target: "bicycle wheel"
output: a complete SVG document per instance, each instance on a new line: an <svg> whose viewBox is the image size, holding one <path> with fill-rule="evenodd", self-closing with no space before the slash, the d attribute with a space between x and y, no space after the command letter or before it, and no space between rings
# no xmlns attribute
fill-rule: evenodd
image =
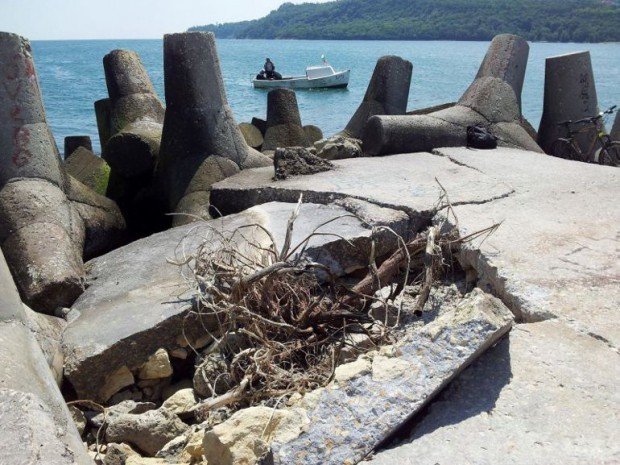
<svg viewBox="0 0 620 465"><path fill-rule="evenodd" d="M559 138L552 144L550 154L553 156L565 159L581 161L582 158L580 153L571 142L569 139Z"/></svg>
<svg viewBox="0 0 620 465"><path fill-rule="evenodd" d="M620 141L614 141L605 147L601 148L598 160L599 164L611 166L620 166Z"/></svg>

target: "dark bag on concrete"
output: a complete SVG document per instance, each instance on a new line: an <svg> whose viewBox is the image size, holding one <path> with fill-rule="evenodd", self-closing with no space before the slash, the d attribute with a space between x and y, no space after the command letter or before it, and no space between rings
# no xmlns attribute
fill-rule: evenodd
<svg viewBox="0 0 620 465"><path fill-rule="evenodd" d="M470 147L482 149L493 149L497 147L497 137L492 134L489 130L483 127L479 126L468 126L467 131L467 146Z"/></svg>

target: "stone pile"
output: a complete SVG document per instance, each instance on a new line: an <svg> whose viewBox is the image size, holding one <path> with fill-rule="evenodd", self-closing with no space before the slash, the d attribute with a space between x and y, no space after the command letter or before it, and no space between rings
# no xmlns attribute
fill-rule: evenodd
<svg viewBox="0 0 620 465"><path fill-rule="evenodd" d="M498 143L502 146L518 147L533 151L541 151L521 113L521 94L527 62L529 47L526 41L517 36L506 34L494 38L473 82L456 104L445 109L424 114L397 116L377 116L369 119L362 139L365 153L372 156L390 154L429 151L438 147L457 146L467 146L467 127L475 125L486 127L499 138Z"/></svg>

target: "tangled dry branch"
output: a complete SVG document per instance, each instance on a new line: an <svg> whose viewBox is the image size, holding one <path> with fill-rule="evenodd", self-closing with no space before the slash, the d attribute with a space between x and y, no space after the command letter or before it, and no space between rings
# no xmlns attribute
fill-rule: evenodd
<svg viewBox="0 0 620 465"><path fill-rule="evenodd" d="M377 267L373 241L367 276L351 289L338 281L324 265L308 260L304 253L313 238L327 235L345 240L336 234L325 232L327 226L344 216L339 216L321 225L296 245L292 243L293 231L301 206L302 198L288 220L286 233L280 249L271 232L259 224L244 225L229 232L213 230L213 237L205 241L191 258L193 278L198 285L199 312L216 318L220 329L212 336L215 341L206 354L218 354L224 362L225 369L216 377L227 379L225 393L215 386L217 380L210 380L213 395L197 408L197 416L207 416L209 410L236 403L251 404L296 393L304 393L327 384L332 377L348 335L355 333L364 333L375 346L386 342L390 336L390 327L369 315L368 304L378 299L375 292L387 286L396 284L395 293L405 285L415 283L420 284L420 293L414 311L421 312L432 286L446 266L445 258L469 238L459 239L453 234L441 234L441 227L432 227L407 243L399 237L399 248ZM495 226L475 235L489 234Z"/></svg>

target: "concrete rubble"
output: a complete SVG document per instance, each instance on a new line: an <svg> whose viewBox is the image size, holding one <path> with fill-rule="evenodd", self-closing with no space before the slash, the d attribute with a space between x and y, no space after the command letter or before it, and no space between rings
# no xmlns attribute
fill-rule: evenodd
<svg viewBox="0 0 620 465"><path fill-rule="evenodd" d="M164 36L165 111L136 52L115 50L103 58L109 97L94 103L103 158L96 157L87 136L67 137L63 162L47 124L29 43L15 34L0 33L0 86L0 404L0 463L129 465L342 464L532 463L615 463L620 455L617 419L620 333L616 316L620 304L617 196L620 176L613 167L584 164L547 156L559 120L581 118L598 109L588 52L547 59L544 114L539 135L521 115L521 95L529 47L519 36L499 35L492 42L474 80L458 102L406 112L413 63L392 55L379 59L363 101L343 133L325 139L317 126L303 126L294 91L280 89L269 92L267 118L237 125L227 100L213 33L191 32ZM467 148L467 126L483 125L501 138L497 150ZM301 361L276 350L303 346ZM381 274L388 265L399 278L415 273L404 283ZM307 375L321 369L325 378ZM224 261L237 253L241 262Z"/></svg>

